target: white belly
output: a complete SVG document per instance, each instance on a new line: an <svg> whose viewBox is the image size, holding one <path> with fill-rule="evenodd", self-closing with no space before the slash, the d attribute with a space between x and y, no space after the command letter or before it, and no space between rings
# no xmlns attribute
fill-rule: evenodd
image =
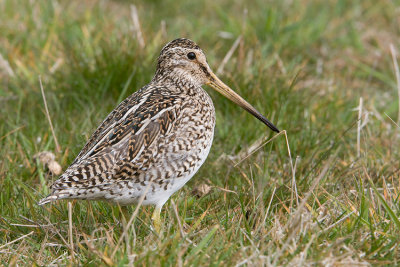
<svg viewBox="0 0 400 267"><path fill-rule="evenodd" d="M155 205L161 208L169 198L169 197L184 186L197 172L203 164L208 156L211 148L213 139L213 134L209 143L205 149L201 151L200 155L198 155L200 159L192 171L183 177L169 179L169 184L166 190L161 186L156 183L148 181L145 182L145 185L138 186L137 184L132 184L132 190L124 190L119 196L115 196L108 198L113 202L115 202L121 205L128 205L137 203L142 195L147 191L146 196L141 205ZM152 190L154 186L155 190Z"/></svg>

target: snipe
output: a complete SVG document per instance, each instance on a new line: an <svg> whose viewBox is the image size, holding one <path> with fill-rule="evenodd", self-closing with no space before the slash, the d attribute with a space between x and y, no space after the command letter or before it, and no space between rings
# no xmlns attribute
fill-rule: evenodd
<svg viewBox="0 0 400 267"><path fill-rule="evenodd" d="M181 38L172 41L163 48L160 54L155 75L150 83L124 100L112 111L93 134L82 150L70 166L51 187L52 193L38 203L42 205L60 199L108 200L125 206L137 202L147 189L143 205L156 205L153 217L154 228L160 232L160 212L162 207L172 194L181 188L196 173L207 157L213 141L215 121L215 110L211 99L201 85L209 85L226 97L252 114L274 131L280 132L275 126L253 107L220 80L213 73L207 63L205 55L196 43L190 40Z"/></svg>

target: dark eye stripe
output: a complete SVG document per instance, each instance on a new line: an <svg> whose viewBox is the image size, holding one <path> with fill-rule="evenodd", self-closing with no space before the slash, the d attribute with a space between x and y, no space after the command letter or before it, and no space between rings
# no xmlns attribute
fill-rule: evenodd
<svg viewBox="0 0 400 267"><path fill-rule="evenodd" d="M196 54L193 52L189 52L187 55L187 56L190 60L194 60L196 58Z"/></svg>
<svg viewBox="0 0 400 267"><path fill-rule="evenodd" d="M210 75L206 67L202 65L200 65L201 70L205 73L208 78Z"/></svg>

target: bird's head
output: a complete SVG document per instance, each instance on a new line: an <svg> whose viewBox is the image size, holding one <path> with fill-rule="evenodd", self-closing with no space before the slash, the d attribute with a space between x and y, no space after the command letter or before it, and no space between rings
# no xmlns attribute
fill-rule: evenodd
<svg viewBox="0 0 400 267"><path fill-rule="evenodd" d="M261 121L274 131L279 133L279 131L274 125L252 106L240 96L220 80L212 71L207 62L205 54L196 43L188 39L180 38L172 41L165 45L161 51L158 61L155 79L162 77L168 77L174 80L181 80L189 83L194 86L208 85L212 87L217 91L250 113Z"/></svg>
<svg viewBox="0 0 400 267"><path fill-rule="evenodd" d="M200 86L206 84L212 71L208 65L205 55L198 45L189 39L181 38L172 41L165 45L161 51L158 61L157 67L156 76L168 77L174 80L179 80L187 82L195 86Z"/></svg>

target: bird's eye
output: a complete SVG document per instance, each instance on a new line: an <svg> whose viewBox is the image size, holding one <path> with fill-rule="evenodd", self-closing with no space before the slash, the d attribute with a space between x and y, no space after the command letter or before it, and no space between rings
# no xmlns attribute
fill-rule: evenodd
<svg viewBox="0 0 400 267"><path fill-rule="evenodd" d="M196 58L196 54L193 52L189 52L187 55L188 59L193 60Z"/></svg>

